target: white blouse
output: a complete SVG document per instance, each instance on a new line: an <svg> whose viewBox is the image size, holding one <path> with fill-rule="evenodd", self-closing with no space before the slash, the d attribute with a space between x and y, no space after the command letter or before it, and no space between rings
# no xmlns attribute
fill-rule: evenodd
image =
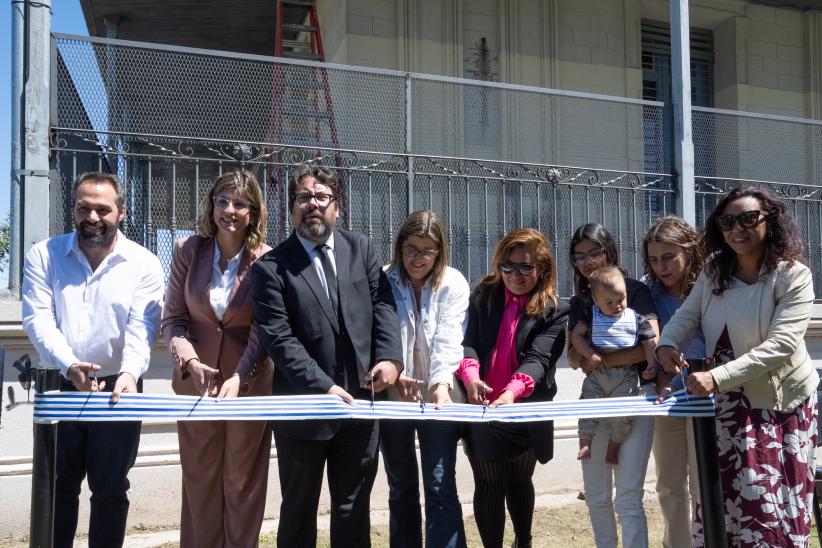
<svg viewBox="0 0 822 548"><path fill-rule="evenodd" d="M213 262L211 285L209 296L211 305L217 319L221 321L228 304L232 289L235 283L237 278L240 259L244 250L244 245L234 257L229 260L226 269L223 271L220 266L220 262L221 256L219 246L215 243L215 250Z"/></svg>

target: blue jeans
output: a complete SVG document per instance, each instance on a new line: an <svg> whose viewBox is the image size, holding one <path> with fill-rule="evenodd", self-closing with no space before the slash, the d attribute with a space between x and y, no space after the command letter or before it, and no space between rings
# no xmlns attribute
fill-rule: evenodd
<svg viewBox="0 0 822 548"><path fill-rule="evenodd" d="M380 427L381 438L380 445L389 486L390 548L411 547L418 548L422 546L421 510L419 503L419 478L414 439L415 431L419 439L426 514L425 545L430 548L465 548L466 542L461 507L457 494L455 472L457 443L460 436L460 427L458 423L423 421L384 421Z"/></svg>

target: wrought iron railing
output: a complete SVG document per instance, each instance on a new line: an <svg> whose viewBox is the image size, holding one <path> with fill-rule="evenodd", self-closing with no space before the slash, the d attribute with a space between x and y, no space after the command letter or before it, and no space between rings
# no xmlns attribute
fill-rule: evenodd
<svg viewBox="0 0 822 548"><path fill-rule="evenodd" d="M241 166L254 172L262 182L269 219L268 241L275 245L291 231L286 195L288 177L296 165L312 162L324 164L336 170L345 187L343 226L372 236L384 261L388 261L394 233L408 211L425 208L436 210L446 220L453 249L452 264L474 282L487 273L492 248L505 232L517 227L534 227L544 232L555 249L559 265L561 295L572 294L567 250L570 236L577 225L593 220L604 223L618 238L623 264L633 275L641 272L642 263L639 246L642 236L656 216L673 212L674 184L671 175L425 155L411 155L228 141L198 140L180 137L117 134L57 129L52 136L53 165L57 178L52 186L52 233L61 233L71 228L70 184L79 172L96 169L118 173L125 185L127 210L122 227L127 236L151 248L168 268L174 239L193 233L200 202L216 176L226 170Z"/></svg>
<svg viewBox="0 0 822 548"><path fill-rule="evenodd" d="M696 215L697 225L701 227L721 196L732 188L742 185L750 185L765 188L786 202L795 219L802 234L805 247L804 251L808 265L814 273L815 293L817 297L822 296L822 188L818 185L785 183L750 179L737 179L710 177L697 177L695 182L697 202Z"/></svg>

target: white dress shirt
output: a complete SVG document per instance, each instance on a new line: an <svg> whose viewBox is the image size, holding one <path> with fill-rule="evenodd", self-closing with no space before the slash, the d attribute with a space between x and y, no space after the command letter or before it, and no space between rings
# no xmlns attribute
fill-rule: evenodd
<svg viewBox="0 0 822 548"><path fill-rule="evenodd" d="M319 253L316 249L317 244L308 240L297 234L298 239L308 254L314 268L325 291L327 297L329 296L328 287ZM330 248L329 256L331 260L331 264L335 274L337 273L334 242L334 234L333 230L324 245Z"/></svg>
<svg viewBox="0 0 822 548"><path fill-rule="evenodd" d="M64 377L73 363L88 362L102 366L97 375L105 376L128 372L138 379L148 370L151 348L160 326L164 285L164 274L158 258L142 246L129 240L118 230L114 249L93 272L78 244L77 236L74 232L50 238L33 246L25 258L23 286L23 327L39 354L42 367L60 369Z"/></svg>
<svg viewBox="0 0 822 548"><path fill-rule="evenodd" d="M210 303L217 319L222 321L224 313L227 307L230 296L238 275L238 269L241 256L244 251L244 245L233 258L229 259L225 270L223 271L220 265L221 254L216 241L214 247L215 249L213 263L211 285L209 293Z"/></svg>

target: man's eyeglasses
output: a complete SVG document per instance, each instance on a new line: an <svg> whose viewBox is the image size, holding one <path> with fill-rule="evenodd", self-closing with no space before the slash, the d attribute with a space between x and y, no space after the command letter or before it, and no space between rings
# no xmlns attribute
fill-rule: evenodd
<svg viewBox="0 0 822 548"><path fill-rule="evenodd" d="M759 210L750 210L737 215L723 214L716 217L716 224L719 229L724 232L728 232L732 230L737 223L743 228L748 229L754 228L768 219L768 215L762 215L763 212Z"/></svg>
<svg viewBox="0 0 822 548"><path fill-rule="evenodd" d="M322 208L329 206L336 198L331 194L321 193L312 194L308 193L297 193L294 198L296 204L300 206L304 206L314 199L318 206Z"/></svg>
<svg viewBox="0 0 822 548"><path fill-rule="evenodd" d="M524 276L528 276L532 274L536 267L535 265L526 263L514 263L506 262L500 264L500 269L503 274L511 274L516 272Z"/></svg>
<svg viewBox="0 0 822 548"><path fill-rule="evenodd" d="M419 249L413 246L409 245L404 245L402 248L402 253L404 257L415 259L419 257L426 259L431 259L435 258L438 254L440 250L428 249Z"/></svg>
<svg viewBox="0 0 822 548"><path fill-rule="evenodd" d="M214 196L213 200L216 208L224 210L230 206L228 205L233 205L234 210L238 212L242 212L246 211L250 208L250 204L242 200L236 199L232 200L223 196Z"/></svg>
<svg viewBox="0 0 822 548"><path fill-rule="evenodd" d="M571 255L571 259L574 264L578 266L590 261L596 261L607 252L603 249L599 249L586 253L575 253Z"/></svg>

